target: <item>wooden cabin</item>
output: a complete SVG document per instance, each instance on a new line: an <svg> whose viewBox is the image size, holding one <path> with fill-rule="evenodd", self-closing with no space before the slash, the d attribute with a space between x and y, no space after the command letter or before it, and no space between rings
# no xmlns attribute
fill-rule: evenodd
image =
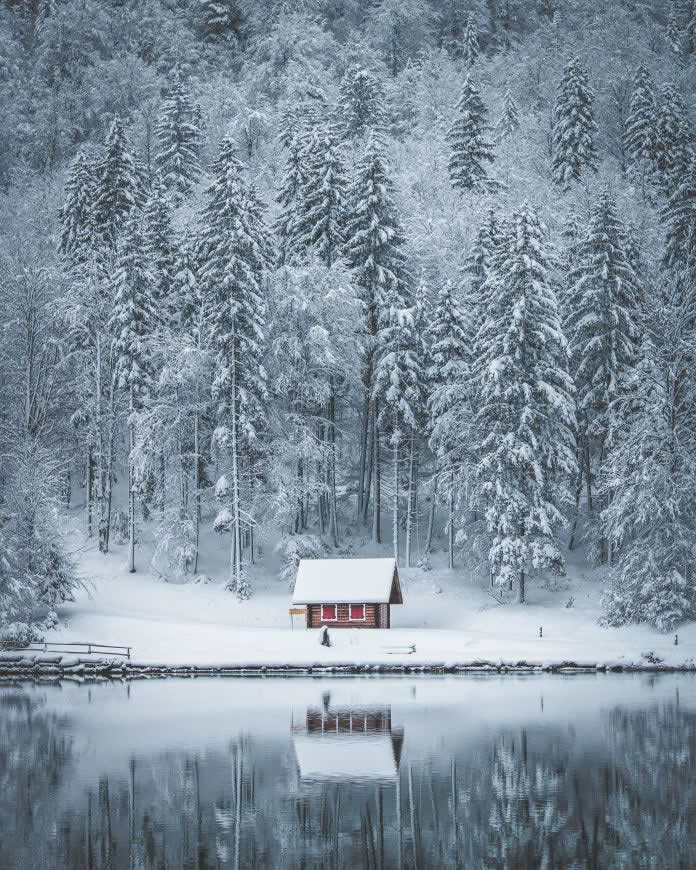
<svg viewBox="0 0 696 870"><path fill-rule="evenodd" d="M394 559L386 558L370 559L309 559L300 561L292 601L294 606L303 604L306 608L306 628L319 628L325 625L330 628L356 628L389 629L391 624L390 605L403 603L397 566Z"/></svg>

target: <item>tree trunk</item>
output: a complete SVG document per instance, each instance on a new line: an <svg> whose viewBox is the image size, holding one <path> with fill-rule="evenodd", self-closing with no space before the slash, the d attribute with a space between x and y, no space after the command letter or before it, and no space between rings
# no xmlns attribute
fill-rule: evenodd
<svg viewBox="0 0 696 870"><path fill-rule="evenodd" d="M379 444L379 432L377 422L377 409L375 404L373 415L374 419L373 426L373 476L374 480L373 513L373 543L381 543L381 490L380 467Z"/></svg>
<svg viewBox="0 0 696 870"><path fill-rule="evenodd" d="M358 489L358 515L366 515L366 506L365 502L369 500L369 489L370 483L366 479L368 455L371 450L370 436L369 429L371 404L370 397L370 385L366 381L361 424L360 459ZM368 369L364 377L367 381L371 381L371 377Z"/></svg>
<svg viewBox="0 0 696 870"><path fill-rule="evenodd" d="M449 481L448 506L448 568L453 570L454 566L454 472L450 470Z"/></svg>
<svg viewBox="0 0 696 870"><path fill-rule="evenodd" d="M372 427L374 427L374 421L372 418L372 411L369 412L367 440L368 440L367 466L365 480L365 491L363 499L363 523L367 525L369 510L372 483L374 459L374 432Z"/></svg>
<svg viewBox="0 0 696 870"><path fill-rule="evenodd" d="M91 538L93 535L93 505L94 473L94 459L92 446L88 447L87 462L86 498L87 533L87 536Z"/></svg>
<svg viewBox="0 0 696 870"><path fill-rule="evenodd" d="M238 590L242 572L241 557L241 520L240 511L238 439L237 428L237 377L236 340L233 344L232 369L232 436L231 440L232 464L232 486L233 536L231 562L232 586L234 591Z"/></svg>
<svg viewBox="0 0 696 870"><path fill-rule="evenodd" d="M409 455L408 488L407 495L406 539L406 545L405 558L407 567L411 567L412 530L414 507L414 497L415 493L414 480L414 466L415 438L413 428L410 432Z"/></svg>
<svg viewBox="0 0 696 870"><path fill-rule="evenodd" d="M524 570L522 570L519 577L518 594L518 603L525 603L525 574Z"/></svg>
<svg viewBox="0 0 696 870"><path fill-rule="evenodd" d="M333 544L336 548L339 544L339 538L337 514L336 471L336 404L333 380L331 378L330 387L331 391L330 393L328 413L329 423L329 438L330 442L329 465L329 492L328 496L329 502L329 523Z"/></svg>
<svg viewBox="0 0 696 870"><path fill-rule="evenodd" d="M129 548L128 567L129 573L135 573L135 493L133 459L134 445L134 425L133 420L134 406L133 387L131 383L129 391L129 419L128 423L129 445L128 468L128 520Z"/></svg>
<svg viewBox="0 0 696 870"><path fill-rule="evenodd" d="M200 488L200 469L199 424L199 411L197 406L194 417L194 479L195 495L194 518L194 544L193 573L196 574L198 570L201 509Z"/></svg>
<svg viewBox="0 0 696 870"><path fill-rule="evenodd" d="M400 433L398 429L398 421L395 413L393 439L393 486L394 490L393 495L393 550L395 562L398 564L399 554L399 443Z"/></svg>
<svg viewBox="0 0 696 870"><path fill-rule="evenodd" d="M439 475L436 471L433 480L433 490L431 498L431 503L428 522L427 537L425 547L425 552L430 553L432 545L432 541L434 526L435 513Z"/></svg>
<svg viewBox="0 0 696 870"><path fill-rule="evenodd" d="M568 546L569 551L573 551L575 543L575 538L579 516L580 506L580 501L583 479L584 453L582 446L578 451L578 474L575 497L575 513Z"/></svg>

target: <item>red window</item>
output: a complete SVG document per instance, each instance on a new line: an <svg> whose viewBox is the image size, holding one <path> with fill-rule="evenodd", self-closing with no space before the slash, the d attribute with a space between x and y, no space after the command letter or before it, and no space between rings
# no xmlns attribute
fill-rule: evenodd
<svg viewBox="0 0 696 870"><path fill-rule="evenodd" d="M365 621L365 604L350 604L350 613L349 617L351 621Z"/></svg>
<svg viewBox="0 0 696 870"><path fill-rule="evenodd" d="M321 617L323 621L335 621L337 618L337 605L333 604L322 604L322 615Z"/></svg>

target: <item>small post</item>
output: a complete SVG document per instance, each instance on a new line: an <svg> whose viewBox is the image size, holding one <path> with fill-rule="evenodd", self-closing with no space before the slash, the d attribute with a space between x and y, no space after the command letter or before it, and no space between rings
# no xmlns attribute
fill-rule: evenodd
<svg viewBox="0 0 696 870"><path fill-rule="evenodd" d="M539 631L539 637L542 638L543 636L543 626L540 626Z"/></svg>
<svg viewBox="0 0 696 870"><path fill-rule="evenodd" d="M91 654L91 643L89 643L88 646L88 654Z"/></svg>
<svg viewBox="0 0 696 870"><path fill-rule="evenodd" d="M677 646L678 644L678 634L675 634L674 641L674 645Z"/></svg>

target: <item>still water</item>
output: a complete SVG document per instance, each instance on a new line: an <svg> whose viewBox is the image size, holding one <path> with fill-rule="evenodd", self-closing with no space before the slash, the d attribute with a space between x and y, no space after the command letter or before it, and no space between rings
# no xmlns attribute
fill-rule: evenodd
<svg viewBox="0 0 696 870"><path fill-rule="evenodd" d="M590 675L569 677L269 678L163 680L85 685L0 684L0 866L2 870L156 868L329 868L696 868L696 677L681 675Z"/></svg>

